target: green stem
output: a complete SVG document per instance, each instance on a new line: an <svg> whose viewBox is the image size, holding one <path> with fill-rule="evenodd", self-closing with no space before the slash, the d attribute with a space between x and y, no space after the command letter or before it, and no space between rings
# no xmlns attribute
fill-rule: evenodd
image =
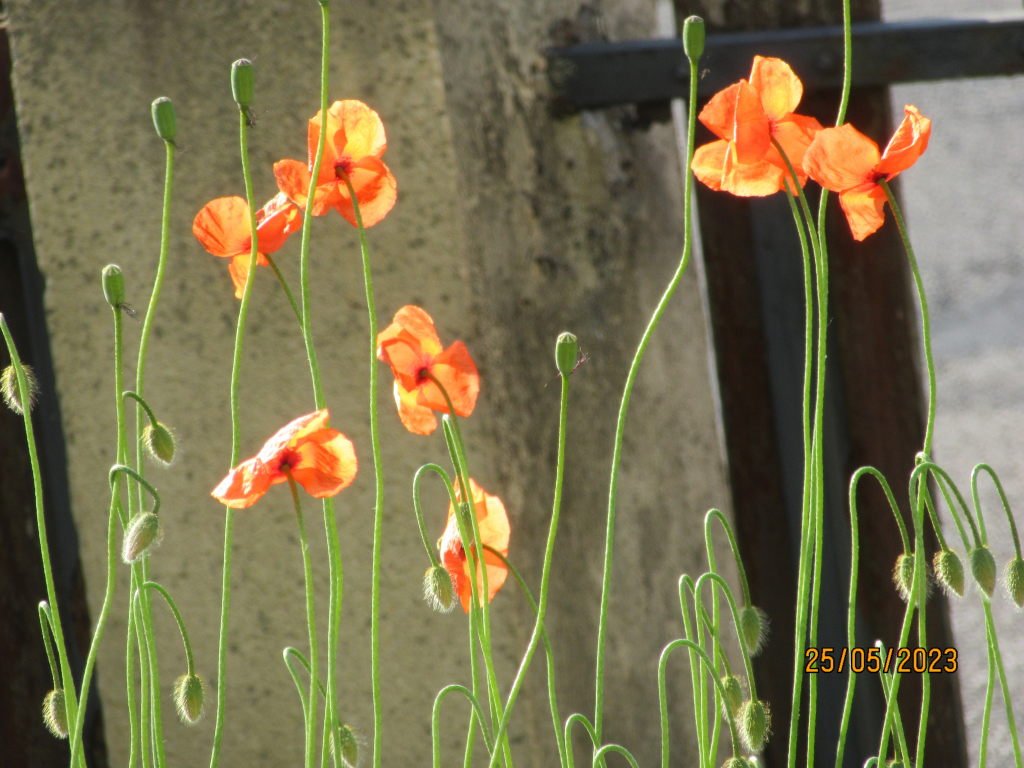
<svg viewBox="0 0 1024 768"><path fill-rule="evenodd" d="M605 653L609 619L609 606L611 591L618 482L625 427L632 393L646 349L658 325L688 266L692 248L692 195L693 181L688 171L683 178L683 198L684 240L680 261L646 327L636 350L627 375L617 417L610 474L599 614L595 660L595 701L594 718L595 744L599 744L603 733ZM694 151L698 76L697 59L690 59L687 133L686 168L690 167Z"/></svg>
<svg viewBox="0 0 1024 768"><path fill-rule="evenodd" d="M52 621L48 604L46 601L41 601L38 606L38 615L42 639L50 670L52 680L55 689L63 689L63 682L59 672L53 649L52 636Z"/></svg>
<svg viewBox="0 0 1024 768"><path fill-rule="evenodd" d="M142 408L150 422L151 425L155 426L158 422L158 421L152 409L143 397L136 392L131 390L128 390L121 393L121 397L125 399L132 399Z"/></svg>
<svg viewBox="0 0 1024 768"><path fill-rule="evenodd" d="M284 470L287 476L299 531L299 541L302 558L305 587L306 616L310 650L310 676L308 704L308 715L306 719L305 750L305 768L312 768L315 761L315 747L316 717L318 709L316 687L319 680L318 673L318 644L316 626L314 585L309 547L297 484L289 470Z"/></svg>
<svg viewBox="0 0 1024 768"><path fill-rule="evenodd" d="M285 278L272 256L268 254L264 254L264 258L266 259L283 291L296 319L301 327L302 323L302 314L297 302Z"/></svg>
<svg viewBox="0 0 1024 768"><path fill-rule="evenodd" d="M730 586L718 573L704 573L697 580L694 587L695 614L703 604L701 597L701 590L706 581L717 585L721 588L729 606L744 666L744 670L747 677L750 695L752 700L757 700L756 682L753 672L750 650L747 645L746 639L741 627L738 607Z"/></svg>
<svg viewBox="0 0 1024 768"><path fill-rule="evenodd" d="M554 548L560 514L563 488L566 440L566 431L570 376L561 373L561 389L559 413L556 471L551 517L543 562L538 606L534 625L528 645L505 703L505 708L498 727L496 739L500 741L507 730L516 700L537 647L544 632L544 622L547 610L550 579ZM494 753L490 762L490 768L495 768L498 753Z"/></svg>
<svg viewBox="0 0 1024 768"><path fill-rule="evenodd" d="M922 341L924 350L928 381L928 404L925 436L922 450L926 456L931 457L936 407L936 376L932 350L930 319L927 299L919 268L900 207L887 181L880 179L879 184L884 191L896 222L912 274L919 301L922 330Z"/></svg>
<svg viewBox="0 0 1024 768"><path fill-rule="evenodd" d="M374 728L372 765L376 768L381 766L383 742L383 725L380 672L380 598L381 558L383 537L384 481L379 430L377 343L378 320L375 305L369 246L356 192L348 176L343 175L352 202L359 239L369 326L369 391L371 449L373 458L375 489L371 579L371 682Z"/></svg>
<svg viewBox="0 0 1024 768"><path fill-rule="evenodd" d="M980 495L978 489L978 476L983 472L987 473L995 486L998 493L1003 511L1009 526L1017 558L1022 558L1022 553L1020 539L1018 531L1008 498L999 477L993 468L985 463L980 463L973 468L971 476L971 484L972 500L982 526L984 525L981 513Z"/></svg>
<svg viewBox="0 0 1024 768"><path fill-rule="evenodd" d="M894 750L906 766L910 764L910 755L902 720L898 706L893 709L894 717L894 729L896 744ZM884 700L887 706L891 697L891 688L889 679L884 670L880 670L879 678ZM884 644L879 641L875 641L881 655L885 656Z"/></svg>
<svg viewBox="0 0 1024 768"><path fill-rule="evenodd" d="M710 755L706 725L706 686L695 650L689 649L689 657L695 728L699 755L699 767L706 768L710 765ZM692 622L688 606L687 593L694 598L694 583L689 575L684 574L679 578L678 585L679 604L685 639L692 640L700 647L702 636L697 620L696 609ZM695 622L697 627L695 632Z"/></svg>
<svg viewBox="0 0 1024 768"><path fill-rule="evenodd" d="M239 138L242 173L249 213L251 248L247 274L240 304L234 344L230 385L231 451L229 466L233 468L238 464L240 450L240 380L246 322L253 289L258 253L258 237L255 217L253 184L249 161L248 142L249 121L244 111L239 111ZM216 712L210 768L216 768L219 762L226 712L228 627L230 605L231 569L234 510L225 506L222 580L218 643Z"/></svg>
<svg viewBox="0 0 1024 768"><path fill-rule="evenodd" d="M190 676L195 674L194 654L183 618L175 602L167 590L161 585L154 581L146 581L136 592L136 599L140 599L141 591L155 590L161 595L171 612L178 628L182 640L186 661L187 672Z"/></svg>
<svg viewBox="0 0 1024 768"><path fill-rule="evenodd" d="M987 752L996 674L995 661L991 640L988 636L986 627L987 651L987 667L986 688L981 727L978 768L985 768L987 761Z"/></svg>
<svg viewBox="0 0 1024 768"><path fill-rule="evenodd" d="M995 624L991 610L991 604L986 595L982 599L985 613L986 631L999 678L1010 737L1014 755L1014 762L1015 768L1022 768L1022 755L1013 707L1013 693L1009 686L998 642Z"/></svg>
<svg viewBox="0 0 1024 768"><path fill-rule="evenodd" d="M20 402L25 403L22 414L33 484L37 530L47 598L51 611L53 636L60 665L62 679L65 685L65 704L68 723L76 721L79 702L67 652L51 564L43 498L42 479L31 413L28 384L17 349L4 317L0 313L0 331L5 341L17 381ZM72 761L78 760L84 767L84 756L71 751Z"/></svg>
<svg viewBox="0 0 1024 768"><path fill-rule="evenodd" d="M432 747L432 762L433 768L440 768L441 762L440 727L440 708L445 698L452 693L459 693L468 701L479 722L482 735L489 751L493 748L486 727L486 722L479 703L474 693L464 686L456 684L450 684L441 689L435 698L432 710L431 725Z"/></svg>

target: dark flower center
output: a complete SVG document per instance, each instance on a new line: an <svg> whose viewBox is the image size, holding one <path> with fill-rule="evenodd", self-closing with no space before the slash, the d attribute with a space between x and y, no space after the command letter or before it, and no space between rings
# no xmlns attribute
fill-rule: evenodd
<svg viewBox="0 0 1024 768"><path fill-rule="evenodd" d="M335 175L339 179L344 179L350 177L354 165L351 159L347 157L343 157L334 164Z"/></svg>

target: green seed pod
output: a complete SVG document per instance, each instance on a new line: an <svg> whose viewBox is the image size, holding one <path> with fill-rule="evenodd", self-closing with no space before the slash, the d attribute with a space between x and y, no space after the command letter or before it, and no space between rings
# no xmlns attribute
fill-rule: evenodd
<svg viewBox="0 0 1024 768"><path fill-rule="evenodd" d="M740 631L742 632L750 657L757 656L763 648L768 635L768 617L762 609L751 605L745 605L740 610Z"/></svg>
<svg viewBox="0 0 1024 768"><path fill-rule="evenodd" d="M1011 600L1016 604L1018 608L1024 608L1024 560L1019 557L1015 557L1007 565L1004 575L1004 583L1006 591Z"/></svg>
<svg viewBox="0 0 1024 768"><path fill-rule="evenodd" d="M424 598L430 607L439 613L448 613L453 609L457 601L455 587L450 574L441 564L428 568L424 575L423 586Z"/></svg>
<svg viewBox="0 0 1024 768"><path fill-rule="evenodd" d="M171 430L161 422L157 421L155 425L150 423L143 429L142 438L145 448L152 458L166 465L170 465L174 461L176 446L175 439Z"/></svg>
<svg viewBox="0 0 1024 768"><path fill-rule="evenodd" d="M957 554L951 550L943 549L936 552L933 559L933 566L936 581L948 595L963 596L965 585L965 575L962 563Z"/></svg>
<svg viewBox="0 0 1024 768"><path fill-rule="evenodd" d="M991 597L994 591L996 576L996 566L994 558L988 547L984 545L972 550L969 554L971 571L977 583L987 596Z"/></svg>
<svg viewBox="0 0 1024 768"><path fill-rule="evenodd" d="M173 697L179 718L184 725L192 725L199 721L203 713L205 696L204 684L202 678L194 674L184 674L177 678L173 691Z"/></svg>
<svg viewBox="0 0 1024 768"><path fill-rule="evenodd" d="M892 574L893 582L900 596L904 602L908 601L913 591L914 561L914 553L903 552L899 555L895 563Z"/></svg>
<svg viewBox="0 0 1024 768"><path fill-rule="evenodd" d="M104 297L109 305L115 310L119 310L124 303L125 299L125 284L123 272L119 266L114 264L108 264L102 271L102 285Z"/></svg>
<svg viewBox="0 0 1024 768"><path fill-rule="evenodd" d="M698 16L692 15L685 19L683 26L683 45L686 56L692 61L698 60L704 52L706 35L704 22L702 18Z"/></svg>
<svg viewBox="0 0 1024 768"><path fill-rule="evenodd" d="M242 58L233 62L231 70L231 83L233 99L242 111L248 110L252 102L254 94L254 76L253 65L250 60Z"/></svg>
<svg viewBox="0 0 1024 768"><path fill-rule="evenodd" d="M17 373L13 365L6 366L0 374L0 396L9 409L21 416L27 411L31 411L35 403L38 392L38 383L32 367L23 363L21 367L23 372L27 391L23 398L19 386Z"/></svg>
<svg viewBox="0 0 1024 768"><path fill-rule="evenodd" d="M159 97L153 101L151 109L153 122L157 135L166 142L173 143L176 137L176 116L174 107L172 101L166 97Z"/></svg>
<svg viewBox="0 0 1024 768"><path fill-rule="evenodd" d="M723 675L720 680L724 693L724 699L723 704L726 714L734 718L738 716L739 711L744 701L744 691L742 683L739 677L735 675Z"/></svg>
<svg viewBox="0 0 1024 768"><path fill-rule="evenodd" d="M745 746L752 752L759 752L767 741L771 727L771 718L770 711L765 703L759 700L750 699L746 701L741 707L738 721L740 736Z"/></svg>
<svg viewBox="0 0 1024 768"><path fill-rule="evenodd" d="M342 724L337 729L331 742L331 752L339 757L342 765L346 768L354 768L358 765L360 748L358 736L350 725Z"/></svg>
<svg viewBox="0 0 1024 768"><path fill-rule="evenodd" d="M569 332L562 332L558 337L556 343L555 357L556 367L561 376L567 377L572 374L577 364L579 356L579 346L577 337L573 334Z"/></svg>
<svg viewBox="0 0 1024 768"><path fill-rule="evenodd" d="M42 715L45 726L56 738L66 739L69 734L66 709L64 689L58 688L52 690L43 698Z"/></svg>
<svg viewBox="0 0 1024 768"><path fill-rule="evenodd" d="M136 562L151 549L159 545L163 532L159 517L151 512L136 514L129 523L123 542L122 553L122 558L125 563L130 564Z"/></svg>

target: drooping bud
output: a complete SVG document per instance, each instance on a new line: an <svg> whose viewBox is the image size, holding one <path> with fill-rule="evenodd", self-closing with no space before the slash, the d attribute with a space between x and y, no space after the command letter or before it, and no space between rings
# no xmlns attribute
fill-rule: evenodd
<svg viewBox="0 0 1024 768"><path fill-rule="evenodd" d="M1006 591L1011 600L1016 604L1018 608L1024 608L1024 559L1018 556L1011 560L1007 565L1004 575L1004 583Z"/></svg>
<svg viewBox="0 0 1024 768"><path fill-rule="evenodd" d="M102 285L104 297L109 305L115 310L119 310L125 301L125 284L123 272L119 266L114 264L108 264L102 271Z"/></svg>
<svg viewBox="0 0 1024 768"><path fill-rule="evenodd" d="M154 126L157 134L164 141L173 144L176 137L176 116L174 107L172 101L167 97L159 97L153 101L151 109Z"/></svg>
<svg viewBox="0 0 1024 768"><path fill-rule="evenodd" d="M151 423L144 427L142 434L142 439L147 452L156 460L166 465L171 464L174 459L176 447L175 439L171 430L161 422L157 421L155 425Z"/></svg>
<svg viewBox="0 0 1024 768"><path fill-rule="evenodd" d="M758 655L763 648L768 635L768 627L769 623L767 615L762 609L752 605L746 605L741 608L739 613L740 627L748 652L751 657Z"/></svg>
<svg viewBox="0 0 1024 768"><path fill-rule="evenodd" d="M971 572L979 586L987 596L991 597L994 591L996 576L996 566L994 558L988 547L984 545L972 550L969 554Z"/></svg>
<svg viewBox="0 0 1024 768"><path fill-rule="evenodd" d="M248 110L252 102L254 94L254 75L252 61L243 58L237 60L232 64L231 73L231 85L233 98L238 106L243 112Z"/></svg>
<svg viewBox="0 0 1024 768"><path fill-rule="evenodd" d="M0 375L0 395L7 407L17 414L22 415L27 411L31 411L35 403L38 392L38 385L36 377L31 366L25 364L21 366L24 376L27 391L22 395L19 386L16 369L13 364L5 367Z"/></svg>
<svg viewBox="0 0 1024 768"><path fill-rule="evenodd" d="M753 752L759 752L766 742L770 733L771 723L770 711L765 703L759 700L753 699L746 701L741 707L739 717L739 730L741 739L746 747Z"/></svg>
<svg viewBox="0 0 1024 768"><path fill-rule="evenodd" d="M965 584L964 568L960 559L956 553L948 549L939 549L933 559L933 566L936 581L948 595L963 596Z"/></svg>
<svg viewBox="0 0 1024 768"><path fill-rule="evenodd" d="M573 334L569 332L562 332L557 338L556 344L555 357L556 367L560 375L567 377L573 373L577 364L579 357L579 345L577 337Z"/></svg>
<svg viewBox="0 0 1024 768"><path fill-rule="evenodd" d="M706 35L704 22L702 18L696 15L692 15L685 19L683 26L683 45L686 56L692 61L698 60L704 52Z"/></svg>
<svg viewBox="0 0 1024 768"><path fill-rule="evenodd" d="M135 515L129 523L124 537L122 551L122 558L125 563L130 564L136 562L152 548L159 545L163 532L159 517L151 512L143 512Z"/></svg>
<svg viewBox="0 0 1024 768"><path fill-rule="evenodd" d="M68 738L68 728L64 689L59 688L51 690L43 699L42 715L45 726L56 738L63 739Z"/></svg>
<svg viewBox="0 0 1024 768"><path fill-rule="evenodd" d="M914 563L914 554L911 552L903 552L898 557L893 568L892 577L894 585L902 600L906 603L913 591Z"/></svg>
<svg viewBox="0 0 1024 768"><path fill-rule="evenodd" d="M436 611L443 613L449 613L457 603L455 587L450 574L441 564L428 568L424 575L423 586L424 598L430 607Z"/></svg>
<svg viewBox="0 0 1024 768"><path fill-rule="evenodd" d="M726 714L734 718L738 716L739 711L744 701L744 692L742 682L738 676L729 674L722 676L720 681L724 692L724 699L723 704Z"/></svg>
<svg viewBox="0 0 1024 768"><path fill-rule="evenodd" d="M174 686L173 697L179 718L183 724L192 725L199 721L203 713L205 696L204 682L200 676L193 674L184 674L177 678Z"/></svg>
<svg viewBox="0 0 1024 768"><path fill-rule="evenodd" d="M340 764L346 768L354 768L358 765L360 748L359 739L353 728L347 724L341 724L335 732L331 744L332 753L340 759Z"/></svg>

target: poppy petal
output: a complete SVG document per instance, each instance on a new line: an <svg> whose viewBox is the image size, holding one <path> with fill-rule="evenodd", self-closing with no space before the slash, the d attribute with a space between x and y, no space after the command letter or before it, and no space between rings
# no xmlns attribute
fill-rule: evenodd
<svg viewBox="0 0 1024 768"><path fill-rule="evenodd" d="M736 103L734 116L733 141L738 160L742 163L752 163L762 159L771 145L771 130L769 118L765 112L757 91L747 82L741 81L736 92Z"/></svg>
<svg viewBox="0 0 1024 768"><path fill-rule="evenodd" d="M434 355L440 353L443 348L434 323L431 316L423 309L415 305L405 305L395 313L392 323L378 335L378 358L387 362L382 355L381 348L391 340L405 334L412 338L426 355Z"/></svg>
<svg viewBox="0 0 1024 768"><path fill-rule="evenodd" d="M387 149L387 144L384 126L377 112L361 101L355 100L335 101L329 109L330 115L340 123L345 140L343 149L346 156L353 158L368 156L381 157Z"/></svg>
<svg viewBox="0 0 1024 768"><path fill-rule="evenodd" d="M397 183L389 168L378 158L367 156L354 163L350 176L350 180L355 191L364 228L372 227L384 219L397 202ZM334 200L334 206L342 216L354 226L357 225L354 208L347 186L340 181L337 196Z"/></svg>
<svg viewBox="0 0 1024 768"><path fill-rule="evenodd" d="M433 359L429 370L445 390L457 415L461 417L469 417L474 409L479 392L479 376L477 368L465 344L458 340ZM418 403L444 413L449 412L447 402L435 383L428 380L419 387Z"/></svg>
<svg viewBox="0 0 1024 768"><path fill-rule="evenodd" d="M305 206L309 187L310 175L308 167L300 161L292 159L286 159L277 162L273 165L273 170L278 189L300 208Z"/></svg>
<svg viewBox="0 0 1024 768"><path fill-rule="evenodd" d="M270 486L270 478L263 465L256 457L243 462L231 470L210 494L215 498L230 508L238 509L251 507L267 490Z"/></svg>
<svg viewBox="0 0 1024 768"><path fill-rule="evenodd" d="M702 109L698 116L699 121L720 139L731 140L733 136L737 94L742 82L740 81L723 89L712 96Z"/></svg>
<svg viewBox="0 0 1024 768"><path fill-rule="evenodd" d="M814 136L822 127L816 118L793 114L774 125L773 137L786 156L796 175L801 188L806 182L807 175L803 168L803 158ZM782 168L786 178L790 176L789 168L774 144L767 154L766 159Z"/></svg>
<svg viewBox="0 0 1024 768"><path fill-rule="evenodd" d="M436 429L439 422L431 409L417 403L417 392L404 389L397 379L394 383L394 395L400 420L404 427L409 431L415 434L424 435L432 434Z"/></svg>
<svg viewBox="0 0 1024 768"><path fill-rule="evenodd" d="M504 505L499 498L485 492L474 480L470 478L471 492L481 545L491 548L507 556L510 533L507 515ZM452 577L463 608L468 613L472 597L471 574L460 536L454 507L450 503L447 525L439 544L443 562ZM508 571L501 559L484 549L484 563L487 569L488 601L492 600L507 579ZM482 589L482 569L478 563L475 581L478 589ZM456 498L461 500L461 489L456 489Z"/></svg>
<svg viewBox="0 0 1024 768"><path fill-rule="evenodd" d="M876 172L890 179L913 165L926 149L930 138L931 128L931 121L925 117L913 105L906 105L904 117L882 154L881 160L876 167Z"/></svg>
<svg viewBox="0 0 1024 768"><path fill-rule="evenodd" d="M862 188L841 193L839 197L840 205L847 219L853 238L858 241L862 241L881 227L884 222L884 208L886 197L884 190L876 184L866 185Z"/></svg>
<svg viewBox="0 0 1024 768"><path fill-rule="evenodd" d="M290 454L299 458L292 465L290 470L293 477L313 498L323 498L335 495L354 481L357 471L357 460L352 442L336 430L327 428L310 434L296 444Z"/></svg>
<svg viewBox="0 0 1024 768"><path fill-rule="evenodd" d="M802 97L803 87L800 80L786 62L778 58L754 56L749 83L758 94L764 111L771 120L781 120L796 109Z"/></svg>
<svg viewBox="0 0 1024 768"><path fill-rule="evenodd" d="M721 190L726 155L728 151L729 141L720 140L698 147L695 152L691 164L691 169L697 179L713 190L717 191Z"/></svg>
<svg viewBox="0 0 1024 768"><path fill-rule="evenodd" d="M256 213L258 237L258 246L261 254L272 254L280 248L291 234L301 229L303 217L299 208L283 192L279 192Z"/></svg>
<svg viewBox="0 0 1024 768"><path fill-rule="evenodd" d="M245 199L237 196L215 198L205 205L194 218L192 230L194 235L203 247L214 256L223 257L231 257L243 252L249 252L251 243L250 234L249 209Z"/></svg>
<svg viewBox="0 0 1024 768"><path fill-rule="evenodd" d="M766 159L748 163L740 162L733 147L726 155L723 171L722 190L741 197L761 197L773 194L785 188L784 179L786 175L782 168Z"/></svg>
<svg viewBox="0 0 1024 768"><path fill-rule="evenodd" d="M855 188L872 179L874 170L880 159L878 147L873 141L849 124L834 128L825 128L817 133L804 155L803 166L808 175L825 188L835 192L841 192Z"/></svg>

